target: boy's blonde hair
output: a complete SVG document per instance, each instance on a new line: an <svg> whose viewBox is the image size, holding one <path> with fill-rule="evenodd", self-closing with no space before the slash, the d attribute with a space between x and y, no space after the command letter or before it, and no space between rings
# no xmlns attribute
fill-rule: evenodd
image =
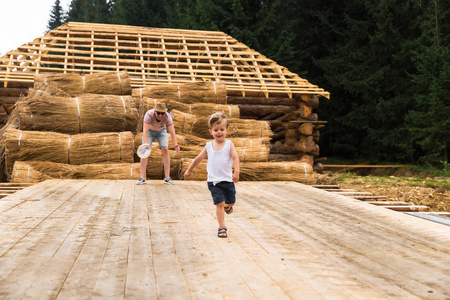
<svg viewBox="0 0 450 300"><path fill-rule="evenodd" d="M217 113L212 114L209 120L208 124L209 128L211 128L216 124L220 124L224 121L226 122L226 126L228 129L228 119L226 115L222 112L215 112Z"/></svg>

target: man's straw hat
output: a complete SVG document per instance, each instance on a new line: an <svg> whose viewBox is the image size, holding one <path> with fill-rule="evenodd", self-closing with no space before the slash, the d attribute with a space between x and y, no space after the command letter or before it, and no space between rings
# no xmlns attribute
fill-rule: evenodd
<svg viewBox="0 0 450 300"><path fill-rule="evenodd" d="M158 102L157 104L156 102L155 111L158 112L166 112L167 110L165 103Z"/></svg>

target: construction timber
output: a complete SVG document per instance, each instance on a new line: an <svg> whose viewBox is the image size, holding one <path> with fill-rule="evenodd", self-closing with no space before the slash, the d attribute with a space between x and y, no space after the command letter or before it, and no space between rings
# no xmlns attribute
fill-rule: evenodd
<svg viewBox="0 0 450 300"><path fill-rule="evenodd" d="M177 181L175 185L165 185L160 181L149 181L146 185L136 186L132 180L47 180L0 199L0 299L89 299L93 298L164 299L419 299L450 299L450 231L448 226L294 182L242 182L237 184L237 202L234 213L226 216L229 238L218 239L214 205L205 182Z"/></svg>
<svg viewBox="0 0 450 300"><path fill-rule="evenodd" d="M156 28L103 24L69 22L32 41L6 53L0 60L0 83L5 87L11 87L32 85L35 74L56 73L74 73L91 74L102 71L120 71L125 70L131 75L133 88L163 84L176 84L199 81L222 81L226 84L228 93L243 96L278 96L291 98L297 95L323 96L329 98L329 93L304 79L268 58L226 34L218 31L203 31Z"/></svg>

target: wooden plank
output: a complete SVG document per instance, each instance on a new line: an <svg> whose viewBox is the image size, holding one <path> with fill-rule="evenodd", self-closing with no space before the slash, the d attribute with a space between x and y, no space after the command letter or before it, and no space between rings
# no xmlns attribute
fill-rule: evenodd
<svg viewBox="0 0 450 300"><path fill-rule="evenodd" d="M337 185L312 185L312 187L320 189L339 189L339 186Z"/></svg>
<svg viewBox="0 0 450 300"><path fill-rule="evenodd" d="M118 209L119 204L118 197L122 193L123 187L114 181L103 181L102 187L95 200L99 202L92 208L98 213L88 220L86 224L80 224L79 230L87 230L88 236L70 270L64 283L61 287L58 297L62 299L91 299L93 296L93 291L96 284L103 264L103 260L106 253L110 235L112 234L113 226Z"/></svg>
<svg viewBox="0 0 450 300"><path fill-rule="evenodd" d="M147 189L142 186L137 186L134 188L133 211L129 248L127 274L124 296L128 299L156 299L157 297L152 252L151 237L149 227L149 206L152 194L147 195Z"/></svg>
<svg viewBox="0 0 450 300"><path fill-rule="evenodd" d="M214 267L206 262L204 257L210 255L203 247L198 238L200 236L207 239L211 239L211 232L204 227L199 227L199 223L191 218L192 214L200 214L188 205L191 199L184 186L176 185L167 189L167 197L172 211L170 218L166 218L165 222L169 224L173 242L174 249L183 272L186 283L189 288L190 298L223 299L224 293L218 282L215 280L215 276L210 272Z"/></svg>
<svg viewBox="0 0 450 300"><path fill-rule="evenodd" d="M57 216L54 217L59 221L54 226L56 230L49 236L52 238L42 242L44 252L38 256L42 259L42 255L48 255L48 260L42 260L39 274L27 291L26 296L32 299L54 299L58 296L63 285L87 239L89 235L89 226L85 226L93 219L97 218L100 213L105 201L98 196L106 186L93 182L88 182L87 185L80 189L76 195L68 199L70 203L66 209L60 208ZM76 185L77 181L72 181L72 184Z"/></svg>
<svg viewBox="0 0 450 300"><path fill-rule="evenodd" d="M351 197L356 199L365 201L370 200L382 200L389 199L385 196L355 196Z"/></svg>
<svg viewBox="0 0 450 300"><path fill-rule="evenodd" d="M324 167L333 168L392 168L407 167L407 165L341 165L327 164L323 164Z"/></svg>
<svg viewBox="0 0 450 300"><path fill-rule="evenodd" d="M32 205L33 207L40 206L39 213L33 218L35 222L27 221L33 224L25 233L25 235L15 235L20 239L16 239L14 244L10 243L7 250L1 257L2 273L0 277L5 279L1 282L0 297L6 295L13 298L20 298L24 296L32 286L34 281L38 279L40 273L47 262L53 255L72 227L74 222L78 217L76 208L79 203L69 201L70 198L77 193L80 188L85 186L87 182L81 181L71 185L67 182L61 182L57 187L58 191L51 192L52 201L35 201ZM66 187L61 190L60 185ZM19 209L24 209L24 205Z"/></svg>
<svg viewBox="0 0 450 300"><path fill-rule="evenodd" d="M418 205L383 205L382 207L390 209L395 211L404 212L409 212L407 211L414 212L420 212L429 211L430 208L428 206Z"/></svg>
<svg viewBox="0 0 450 300"><path fill-rule="evenodd" d="M330 192L335 193L340 195L351 196L373 196L373 193L369 192L359 192L355 191L351 192L339 191L334 191L330 190Z"/></svg>
<svg viewBox="0 0 450 300"><path fill-rule="evenodd" d="M108 241L102 261L102 263L97 275L97 279L93 290L93 294L103 298L123 298L124 288L126 284L127 264L129 243L131 232L131 227L133 200L134 196L133 193L134 187L131 183L124 185L122 181L117 181L116 185L120 187L110 200L114 200L118 206L114 216L111 220L111 228Z"/></svg>
<svg viewBox="0 0 450 300"><path fill-rule="evenodd" d="M177 254L174 248L174 243L171 236L171 224L178 224L177 216L172 217L170 203L167 199L167 190L159 183L160 187L146 185L145 187L150 189L147 193L153 198L149 209L149 223L151 238L152 255L154 266L154 274L157 285L157 298L172 299L189 299L189 288L186 283L182 269L178 261Z"/></svg>
<svg viewBox="0 0 450 300"><path fill-rule="evenodd" d="M186 225L189 232L196 233L191 235L196 245L196 249L199 253L204 266L204 273L212 277L215 281L215 290L221 294L223 298L235 298L250 299L255 298L254 292L250 289L246 280L240 273L233 262L235 258L232 253L227 252L224 247L227 243L227 239L221 239L217 238L217 230L218 226L215 216L215 208L205 182L197 182L189 186L189 192L185 192L183 198L185 207L182 211L187 211L196 216L196 219L189 218L185 218ZM208 278L207 294L215 293L214 287Z"/></svg>
<svg viewBox="0 0 450 300"><path fill-rule="evenodd" d="M368 201L367 203L374 205L381 206L394 205L399 206L403 205L404 206L408 206L412 205L411 203L400 201Z"/></svg>

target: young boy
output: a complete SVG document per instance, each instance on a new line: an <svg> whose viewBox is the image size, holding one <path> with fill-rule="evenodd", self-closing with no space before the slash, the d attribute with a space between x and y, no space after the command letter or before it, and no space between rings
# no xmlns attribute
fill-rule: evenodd
<svg viewBox="0 0 450 300"><path fill-rule="evenodd" d="M219 112L213 114L209 120L209 131L215 140L207 143L205 147L201 152L194 160L185 172L184 176L189 177L195 167L199 165L204 158L208 156L207 169L207 183L213 199L216 209L217 220L219 225L218 234L218 238L227 238L227 229L225 225L225 211L228 215L233 212L233 206L235 203L235 196L236 192L234 183L238 183L240 170L239 163L239 159L234 145L232 141L226 140L226 136L229 131L228 120L224 113ZM232 164L234 167L234 174L232 170Z"/></svg>

